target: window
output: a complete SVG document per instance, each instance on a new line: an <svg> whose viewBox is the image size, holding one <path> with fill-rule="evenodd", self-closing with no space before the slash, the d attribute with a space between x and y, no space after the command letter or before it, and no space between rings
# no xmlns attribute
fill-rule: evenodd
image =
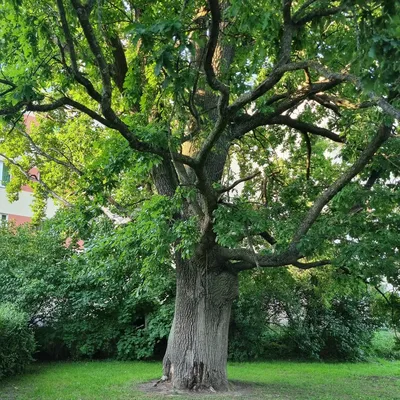
<svg viewBox="0 0 400 400"><path fill-rule="evenodd" d="M3 187L7 185L10 181L10 176L9 171L6 165L1 161L0 162L0 187Z"/></svg>
<svg viewBox="0 0 400 400"><path fill-rule="evenodd" d="M8 215L6 214L0 214L0 223L4 223L8 221Z"/></svg>

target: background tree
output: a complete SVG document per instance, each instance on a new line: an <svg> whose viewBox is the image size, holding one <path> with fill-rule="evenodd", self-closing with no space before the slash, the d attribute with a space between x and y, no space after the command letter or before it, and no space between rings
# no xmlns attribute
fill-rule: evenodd
<svg viewBox="0 0 400 400"><path fill-rule="evenodd" d="M398 142L394 121L398 116L398 65L392 61L399 55L398 5L390 1L268 0L255 3L236 1L220 3L216 0L185 2L167 1L150 5L146 2L57 0L56 4L26 1L21 2L5 1L1 10L1 87L0 110L4 127L1 150L17 180L8 189L11 196L23 180L30 180L29 169L34 164L43 172L33 182L38 201L49 194L67 208L75 204L95 215L96 207L118 223L132 221L145 239L142 246L156 258L168 258L171 252L176 274L176 297L175 314L164 362L163 378L179 388L227 389L226 366L228 331L231 305L238 291L238 273L247 269L293 266L304 269L331 264L380 280L383 260L390 280L395 277L399 267L396 241L398 226ZM40 113L39 126L28 136L21 121L24 112Z"/></svg>

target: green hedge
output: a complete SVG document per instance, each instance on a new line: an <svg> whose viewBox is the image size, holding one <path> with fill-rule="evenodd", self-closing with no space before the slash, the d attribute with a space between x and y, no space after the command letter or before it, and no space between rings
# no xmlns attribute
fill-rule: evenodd
<svg viewBox="0 0 400 400"><path fill-rule="evenodd" d="M32 354L35 349L35 345L33 333L28 326L27 315L18 310L16 307L8 303L2 303L0 306L0 378L21 372L32 359Z"/></svg>

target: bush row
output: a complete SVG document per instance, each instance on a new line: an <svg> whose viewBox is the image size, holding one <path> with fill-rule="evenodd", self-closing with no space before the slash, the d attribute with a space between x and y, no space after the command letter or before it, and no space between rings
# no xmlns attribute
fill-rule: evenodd
<svg viewBox="0 0 400 400"><path fill-rule="evenodd" d="M35 332L38 351L34 358L55 359L109 358L128 359L162 358L172 319L174 304L174 269L154 253L147 255L137 243L132 242L132 233L123 229L112 233L98 224L96 236L85 242L85 252L78 254L66 247L58 232L51 225L40 230L33 230L28 227L10 230L4 227L0 233L5 240L0 240L0 302L12 302L27 314ZM375 298L365 285L352 280L340 281L333 270L299 272L294 269L248 271L241 276L240 296L234 305L230 333L229 356L232 360L243 360L287 358L355 360L364 359L369 351L374 330L382 323L374 312ZM20 330L25 341L21 348L26 357L32 347L29 331ZM19 330L27 318L19 316ZM1 339L4 346L8 339Z"/></svg>

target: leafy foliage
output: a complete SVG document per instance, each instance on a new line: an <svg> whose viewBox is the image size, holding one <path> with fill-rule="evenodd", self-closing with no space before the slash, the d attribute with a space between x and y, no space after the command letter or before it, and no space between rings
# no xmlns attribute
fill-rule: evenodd
<svg viewBox="0 0 400 400"><path fill-rule="evenodd" d="M0 303L0 379L5 376L16 374L20 372L33 360L32 355L35 349L35 343L33 333L28 326L27 314L22 312L10 303Z"/></svg>
<svg viewBox="0 0 400 400"><path fill-rule="evenodd" d="M13 301L29 316L30 326L34 328L38 342L38 348L41 357L64 358L69 355L75 358L114 357L125 359L152 358L156 344L167 336L172 319L174 286L170 268L157 264L162 273L155 276L155 262L152 258L152 268L140 263L144 259L137 253L140 249L129 229L112 232L108 223L99 221L94 239L85 242L85 252L76 254L71 248L67 248L57 225L50 221L40 229L33 229L28 226L19 227L3 226L0 237L4 247L0 271L0 302Z"/></svg>
<svg viewBox="0 0 400 400"><path fill-rule="evenodd" d="M231 330L230 357L235 360L296 358L317 360L324 359L345 360L349 361L364 360L371 351L371 341L378 322L371 309L371 304L376 301L372 291L367 291L361 283L347 281L342 287L335 282L335 272L291 274L286 271L274 272L263 272L259 271L251 280L247 277L239 300L235 306ZM272 285L271 282L279 282L279 285Z"/></svg>

